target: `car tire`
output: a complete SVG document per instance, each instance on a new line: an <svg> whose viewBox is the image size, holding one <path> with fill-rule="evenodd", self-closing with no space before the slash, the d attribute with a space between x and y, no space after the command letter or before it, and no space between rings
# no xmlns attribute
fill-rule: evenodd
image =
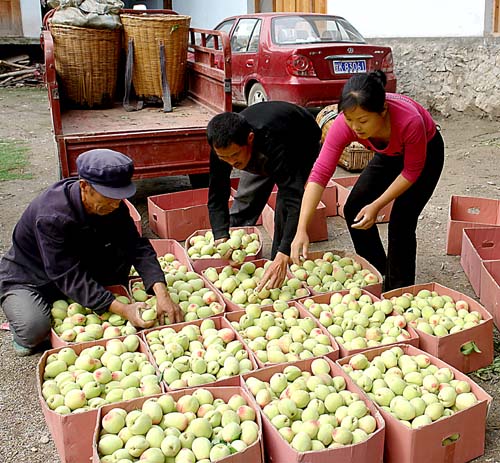
<svg viewBox="0 0 500 463"><path fill-rule="evenodd" d="M268 101L268 97L262 85L258 83L255 83L251 88L248 97L248 106L261 102Z"/></svg>

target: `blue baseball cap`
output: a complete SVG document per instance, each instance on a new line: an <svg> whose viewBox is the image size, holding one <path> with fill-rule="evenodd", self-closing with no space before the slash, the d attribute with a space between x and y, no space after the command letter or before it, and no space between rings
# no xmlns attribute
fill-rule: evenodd
<svg viewBox="0 0 500 463"><path fill-rule="evenodd" d="M136 191L136 187L132 181L132 177L134 170L133 160L127 156L119 152L108 149L94 149L85 152L79 155L76 161L78 174L80 178L86 180L99 193L108 198L115 199L123 199L128 198L134 195Z"/></svg>

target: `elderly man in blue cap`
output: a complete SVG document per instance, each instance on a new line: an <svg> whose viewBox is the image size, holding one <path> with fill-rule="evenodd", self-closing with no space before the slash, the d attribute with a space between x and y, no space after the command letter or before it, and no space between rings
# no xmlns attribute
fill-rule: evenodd
<svg viewBox="0 0 500 463"><path fill-rule="evenodd" d="M157 298L157 310L161 323L166 315L172 323L182 321L180 310L171 300L165 282L164 275L149 241L139 236L127 207L121 200L135 195L136 188L132 181L134 166L132 160L121 153L107 149L94 149L81 154L77 159L78 177L63 179L47 189L31 202L14 228L12 246L0 261L0 302L13 334L13 345L18 356L29 355L48 337L51 326L51 307L53 301L62 297L70 298L100 314L106 311L121 315L138 328L152 327L153 321L145 322L139 314L144 303L125 304L117 300L104 286L126 283L132 265L137 269L148 291L152 290Z"/></svg>

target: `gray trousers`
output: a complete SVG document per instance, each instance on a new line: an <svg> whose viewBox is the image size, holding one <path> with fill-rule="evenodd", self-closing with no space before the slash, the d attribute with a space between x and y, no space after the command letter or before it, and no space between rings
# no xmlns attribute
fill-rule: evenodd
<svg viewBox="0 0 500 463"><path fill-rule="evenodd" d="M23 347L34 348L48 338L51 328L51 306L39 293L28 288L24 289L15 289L8 291L0 297L0 302L3 310L8 320L14 341Z"/></svg>

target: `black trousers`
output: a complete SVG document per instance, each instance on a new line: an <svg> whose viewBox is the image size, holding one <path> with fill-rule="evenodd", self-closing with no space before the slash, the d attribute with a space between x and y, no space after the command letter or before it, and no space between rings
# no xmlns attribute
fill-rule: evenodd
<svg viewBox="0 0 500 463"><path fill-rule="evenodd" d="M358 230L351 227L356 216L363 207L378 198L385 191L401 172L403 168L403 156L387 156L377 153L364 170L349 195L344 210L347 224L356 253L365 258L379 270L385 276L384 291L415 284L417 242L416 241L416 229L419 216L432 194L438 182L444 163L444 144L439 129L427 145L427 154L424 168L418 179L410 188L394 201L388 227L388 247L386 255L376 224L367 230Z"/></svg>

